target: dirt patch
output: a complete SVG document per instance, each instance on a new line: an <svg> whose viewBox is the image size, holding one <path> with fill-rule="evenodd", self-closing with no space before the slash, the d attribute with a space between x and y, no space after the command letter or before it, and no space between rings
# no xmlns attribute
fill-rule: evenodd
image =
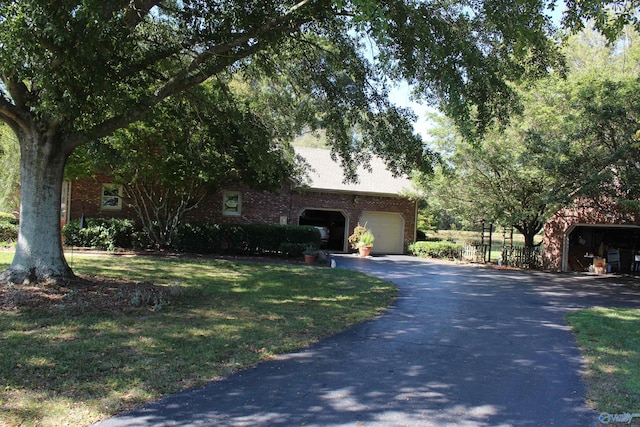
<svg viewBox="0 0 640 427"><path fill-rule="evenodd" d="M58 310L70 313L105 312L120 312L140 310L158 310L168 303L179 294L179 288L170 286L160 286L145 282L138 282L119 279L111 279L102 277L79 275L77 278L62 285L56 284L18 284L0 285L0 311L24 309Z"/></svg>

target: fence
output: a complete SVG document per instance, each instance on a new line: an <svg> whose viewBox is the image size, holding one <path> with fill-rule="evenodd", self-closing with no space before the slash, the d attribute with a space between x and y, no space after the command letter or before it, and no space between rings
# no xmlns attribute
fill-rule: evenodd
<svg viewBox="0 0 640 427"><path fill-rule="evenodd" d="M475 245L465 245L462 250L461 257L464 261L471 262L483 263L488 261L488 257L491 249L489 245L483 244L479 244Z"/></svg>
<svg viewBox="0 0 640 427"><path fill-rule="evenodd" d="M541 252L539 247L528 248L526 247L504 247L502 254L502 265L527 269L539 269L542 265Z"/></svg>

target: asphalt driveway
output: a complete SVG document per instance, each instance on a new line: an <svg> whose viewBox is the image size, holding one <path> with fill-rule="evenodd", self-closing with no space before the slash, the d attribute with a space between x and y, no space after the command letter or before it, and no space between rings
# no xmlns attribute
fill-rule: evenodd
<svg viewBox="0 0 640 427"><path fill-rule="evenodd" d="M393 256L364 259L344 255L336 259L339 267L356 269L393 281L401 288L395 305L382 316L334 336L298 353L292 353L200 388L192 389L100 423L99 427L128 426L330 426L372 427L383 426L597 426L598 415L584 404L585 386L580 377L583 361L563 317L569 311L592 306L640 306L640 293L613 282L604 282L595 277L497 270L435 262L402 256Z"/></svg>

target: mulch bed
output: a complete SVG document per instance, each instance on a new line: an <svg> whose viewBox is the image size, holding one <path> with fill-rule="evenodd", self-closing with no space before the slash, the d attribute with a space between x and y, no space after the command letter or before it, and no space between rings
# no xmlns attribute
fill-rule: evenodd
<svg viewBox="0 0 640 427"><path fill-rule="evenodd" d="M159 286L146 282L138 282L119 279L111 279L102 277L79 275L77 278L62 285L52 283L38 284L18 284L0 285L0 311L24 309L59 310L68 313L107 312L118 312L146 310L154 310L169 302L175 289L165 286Z"/></svg>

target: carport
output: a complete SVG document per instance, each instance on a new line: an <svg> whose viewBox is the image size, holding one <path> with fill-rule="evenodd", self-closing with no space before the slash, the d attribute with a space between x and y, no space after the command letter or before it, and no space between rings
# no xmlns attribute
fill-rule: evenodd
<svg viewBox="0 0 640 427"><path fill-rule="evenodd" d="M563 250L562 271L566 272L573 271L586 271L593 261L593 256L600 256L606 258L609 250L618 251L621 264L613 266L613 271L627 273L640 270L640 263L636 264L634 256L640 255L640 225L588 224L571 224L564 235Z"/></svg>

